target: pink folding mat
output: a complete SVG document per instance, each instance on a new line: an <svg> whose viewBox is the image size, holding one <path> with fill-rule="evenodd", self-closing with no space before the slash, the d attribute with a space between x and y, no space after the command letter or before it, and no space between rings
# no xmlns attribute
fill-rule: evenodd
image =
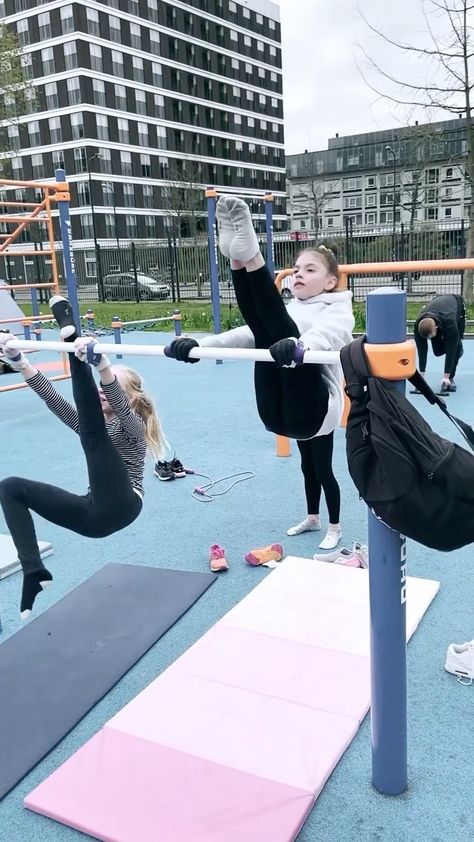
<svg viewBox="0 0 474 842"><path fill-rule="evenodd" d="M294 840L325 783L354 736L370 705L369 624L368 572L290 556L235 607L24 800L26 807L107 842L287 842ZM440 587L437 581L407 578L407 640L411 637Z"/></svg>

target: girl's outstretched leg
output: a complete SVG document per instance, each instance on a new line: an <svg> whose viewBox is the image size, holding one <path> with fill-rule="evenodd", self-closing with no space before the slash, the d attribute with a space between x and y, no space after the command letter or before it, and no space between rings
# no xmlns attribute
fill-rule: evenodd
<svg viewBox="0 0 474 842"><path fill-rule="evenodd" d="M217 216L219 223L219 244L222 252L233 261L233 276L237 299L239 304L239 294L236 283L246 296L244 304L246 311L251 310L253 322L265 327L265 333L269 338L268 343L257 347L268 347L281 339L292 337L299 338L300 334L297 325L288 314L287 309L261 254L259 245L253 225L250 211L245 201L234 197L220 197L217 208ZM243 316L250 328L254 332L252 324L238 304ZM241 266L235 279L237 265ZM242 274L245 268L247 278Z"/></svg>

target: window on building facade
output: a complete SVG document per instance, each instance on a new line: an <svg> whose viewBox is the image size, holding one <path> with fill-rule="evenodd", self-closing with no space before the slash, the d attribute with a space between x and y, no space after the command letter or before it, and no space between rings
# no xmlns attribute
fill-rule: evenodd
<svg viewBox="0 0 474 842"><path fill-rule="evenodd" d="M157 148L163 149L166 148L166 128L158 126L156 129L157 135Z"/></svg>
<svg viewBox="0 0 474 842"><path fill-rule="evenodd" d="M162 87L163 80L162 77L162 65L154 62L152 64L152 84L158 87Z"/></svg>
<svg viewBox="0 0 474 842"><path fill-rule="evenodd" d="M38 18L39 38L40 42L48 39L52 37L52 31L50 17L50 12L46 12L39 15Z"/></svg>
<svg viewBox="0 0 474 842"><path fill-rule="evenodd" d="M129 131L129 121L126 119L120 118L117 120L118 130L118 136L119 142L125 144L129 144L130 140Z"/></svg>
<svg viewBox="0 0 474 842"><path fill-rule="evenodd" d="M84 137L84 132L83 113L70 114L71 127L72 137L74 139L79 139Z"/></svg>
<svg viewBox="0 0 474 842"><path fill-rule="evenodd" d="M126 223L126 227L127 237L132 238L137 237L138 230L137 225L137 219L136 215L126 215L125 219Z"/></svg>
<svg viewBox="0 0 474 842"><path fill-rule="evenodd" d="M52 160L53 170L60 169L64 169L65 167L64 158L64 154L63 150L52 150Z"/></svg>
<svg viewBox="0 0 474 842"><path fill-rule="evenodd" d="M146 123L140 122L137 124L138 132L138 142L140 147L149 147L149 139L148 126Z"/></svg>
<svg viewBox="0 0 474 842"><path fill-rule="evenodd" d="M123 187L124 203L124 207L129 208L135 207L135 189L133 184L125 184Z"/></svg>
<svg viewBox="0 0 474 842"><path fill-rule="evenodd" d="M103 72L102 50L100 46L94 44L90 44L90 53L91 69L97 72Z"/></svg>
<svg viewBox="0 0 474 842"><path fill-rule="evenodd" d="M106 107L106 95L105 84L102 80L94 79L92 83L93 87L93 92L94 104L99 106Z"/></svg>
<svg viewBox="0 0 474 842"><path fill-rule="evenodd" d="M115 103L117 109L123 111L127 111L127 103L126 90L125 86L121 85L115 84L114 88L115 94Z"/></svg>
<svg viewBox="0 0 474 842"><path fill-rule="evenodd" d="M78 65L78 61L76 44L75 40L64 44L63 46L65 66L66 70L75 69Z"/></svg>
<svg viewBox="0 0 474 842"><path fill-rule="evenodd" d="M55 109L59 107L59 101L58 97L57 84L54 82L45 85L45 95L46 105L47 109Z"/></svg>
<svg viewBox="0 0 474 842"><path fill-rule="evenodd" d="M132 23L130 25L130 30L131 46L135 49L142 50L141 28L138 24Z"/></svg>
<svg viewBox="0 0 474 842"><path fill-rule="evenodd" d="M120 153L121 165L121 169L122 175L129 176L133 175L132 168L132 157L130 152L126 151L121 151Z"/></svg>
<svg viewBox="0 0 474 842"><path fill-rule="evenodd" d="M110 40L117 43L121 43L121 22L119 18L113 15L109 15L109 24Z"/></svg>
<svg viewBox="0 0 474 842"><path fill-rule="evenodd" d="M61 123L60 117L53 117L49 119L49 127L50 137L51 143L58 143L62 142L62 138Z"/></svg>
<svg viewBox="0 0 474 842"><path fill-rule="evenodd" d="M154 96L155 116L161 118L165 118L165 112L164 99L163 95L155 94Z"/></svg>
<svg viewBox="0 0 474 842"><path fill-rule="evenodd" d="M36 154L31 156L31 163L32 169L33 179L40 179L45 177L45 172L42 154Z"/></svg>
<svg viewBox="0 0 474 842"><path fill-rule="evenodd" d="M150 50L152 54L156 55L160 55L161 51L160 37L160 33L154 30L150 30Z"/></svg>
<svg viewBox="0 0 474 842"><path fill-rule="evenodd" d="M142 177L147 178L151 178L151 159L150 155L146 154L140 154L140 161L141 171Z"/></svg>
<svg viewBox="0 0 474 842"><path fill-rule="evenodd" d="M146 115L147 113L146 94L143 90L135 89L135 107L138 114Z"/></svg>
<svg viewBox="0 0 474 842"><path fill-rule="evenodd" d="M143 206L146 208L154 208L153 186L149 185L143 185Z"/></svg>
<svg viewBox="0 0 474 842"><path fill-rule="evenodd" d="M87 29L88 33L96 36L100 36L99 12L97 10L87 7L86 9Z"/></svg>
<svg viewBox="0 0 474 842"><path fill-rule="evenodd" d="M85 148L74 148L74 157L75 169L76 173L86 172L87 168L87 154Z"/></svg>
<svg viewBox="0 0 474 842"><path fill-rule="evenodd" d="M144 66L143 59L135 56L132 58L133 80L139 82L144 82Z"/></svg>
<svg viewBox="0 0 474 842"><path fill-rule="evenodd" d="M83 239L93 239L94 235L94 227L92 218L92 214L80 214L81 227L82 235ZM91 269L93 267L89 264L88 266L88 261L86 259L86 270L87 268ZM95 260L94 262L94 270L95 268ZM95 277L95 271L94 274L92 277Z"/></svg>
<svg viewBox="0 0 474 842"><path fill-rule="evenodd" d="M114 76L123 78L124 76L123 54L121 52L113 50L111 55L112 57L112 71Z"/></svg>
<svg viewBox="0 0 474 842"><path fill-rule="evenodd" d="M53 48L47 48L42 50L41 51L41 57L43 69L43 75L47 76L51 75L55 73L55 66L54 53Z"/></svg>
<svg viewBox="0 0 474 842"><path fill-rule="evenodd" d="M41 146L40 126L38 121L33 121L28 124L28 128L29 142L31 148Z"/></svg>
<svg viewBox="0 0 474 842"><path fill-rule="evenodd" d="M159 22L158 9L158 0L148 0L147 6L148 8L148 19L153 22Z"/></svg>
<svg viewBox="0 0 474 842"><path fill-rule="evenodd" d="M75 27L74 23L73 6L71 5L67 5L60 8L60 14L61 26L62 34L66 34L70 32L74 31Z"/></svg>
<svg viewBox="0 0 474 842"><path fill-rule="evenodd" d="M114 206L114 184L111 182L103 182L101 186L102 188L102 201L104 206Z"/></svg>
<svg viewBox="0 0 474 842"><path fill-rule="evenodd" d="M87 181L82 181L77 183L78 204L83 207L90 205L90 196L89 185Z"/></svg>
<svg viewBox="0 0 474 842"><path fill-rule="evenodd" d="M17 36L19 43L23 46L27 46L30 42L29 29L29 19L22 19L17 22ZM2 15L1 10L0 11L0 16L4 18L4 11Z"/></svg>
<svg viewBox="0 0 474 842"><path fill-rule="evenodd" d="M116 222L115 215L107 213L108 214L104 214L105 236L108 238L117 237L116 226Z"/></svg>
<svg viewBox="0 0 474 842"><path fill-rule="evenodd" d="M20 148L20 144L19 129L17 125L13 125L8 127L7 131L9 144L9 148L14 151L18 151Z"/></svg>
<svg viewBox="0 0 474 842"><path fill-rule="evenodd" d="M67 80L67 85L68 97L69 105L72 105L81 103L81 96L80 81L78 77L74 77Z"/></svg>
<svg viewBox="0 0 474 842"><path fill-rule="evenodd" d="M104 149L100 149L99 168L101 173L106 174L112 174L112 158L110 149L102 148Z"/></svg>
<svg viewBox="0 0 474 842"><path fill-rule="evenodd" d="M106 115L97 114L96 117L97 134L97 138L100 140L109 141L109 136L108 119Z"/></svg>

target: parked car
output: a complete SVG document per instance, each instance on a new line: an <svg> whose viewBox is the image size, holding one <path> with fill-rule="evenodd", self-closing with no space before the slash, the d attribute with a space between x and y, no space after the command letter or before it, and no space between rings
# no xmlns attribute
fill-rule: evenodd
<svg viewBox="0 0 474 842"><path fill-rule="evenodd" d="M107 275L103 280L104 294L105 299L125 300L129 299L136 300L136 287L135 276L133 272L128 273L115 273ZM137 273L138 292L138 296L140 300L166 299L170 294L170 288L169 284L157 280L141 273Z"/></svg>

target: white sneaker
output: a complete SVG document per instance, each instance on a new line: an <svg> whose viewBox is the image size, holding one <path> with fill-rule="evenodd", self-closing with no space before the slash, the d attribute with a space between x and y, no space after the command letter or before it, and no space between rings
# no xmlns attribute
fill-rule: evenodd
<svg viewBox="0 0 474 842"><path fill-rule="evenodd" d="M474 640L461 644L450 644L447 651L445 666L445 670L450 673L457 676L460 683L470 685L474 680Z"/></svg>
<svg viewBox="0 0 474 842"><path fill-rule="evenodd" d="M287 535L292 536L301 534L305 532L314 531L321 531L321 525L319 519L315 520L307 517L300 523L292 527L287 530Z"/></svg>
<svg viewBox="0 0 474 842"><path fill-rule="evenodd" d="M340 541L342 536L342 531L340 527L335 528L330 526L328 530L324 539L319 543L319 548L327 550L331 550L336 548Z"/></svg>

